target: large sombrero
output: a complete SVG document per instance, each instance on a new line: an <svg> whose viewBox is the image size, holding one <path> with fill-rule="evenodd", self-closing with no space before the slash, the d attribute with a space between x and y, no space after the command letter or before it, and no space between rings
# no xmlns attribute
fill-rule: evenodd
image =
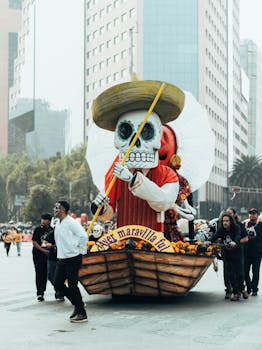
<svg viewBox="0 0 262 350"><path fill-rule="evenodd" d="M144 109L148 110L158 92L162 82L158 81L150 81L140 80L118 84L106 90L95 99L92 106L93 121L100 127L107 130L114 131L119 117L124 113L136 110ZM185 96L182 90L172 84L166 83L166 85L154 109L154 110L160 117L162 124L165 124L176 119L183 109L184 105Z"/></svg>

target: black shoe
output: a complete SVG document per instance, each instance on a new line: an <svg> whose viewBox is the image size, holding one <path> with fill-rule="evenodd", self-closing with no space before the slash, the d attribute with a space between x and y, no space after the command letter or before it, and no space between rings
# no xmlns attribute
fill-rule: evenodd
<svg viewBox="0 0 262 350"><path fill-rule="evenodd" d="M254 292L253 290L252 295L253 296L257 296L257 292Z"/></svg>
<svg viewBox="0 0 262 350"><path fill-rule="evenodd" d="M38 294L37 299L39 302L43 302L45 299L44 300L44 295L39 295Z"/></svg>
<svg viewBox="0 0 262 350"><path fill-rule="evenodd" d="M70 318L70 321L73 323L79 323L86 322L88 321L87 316L86 314L82 315L80 314L78 314L72 318Z"/></svg>
<svg viewBox="0 0 262 350"><path fill-rule="evenodd" d="M225 297L225 299L228 299L226 300L230 299L232 293L230 293L226 292Z"/></svg>
<svg viewBox="0 0 262 350"><path fill-rule="evenodd" d="M246 291L244 290L243 289L242 294L243 299L248 299L249 295L250 294Z"/></svg>
<svg viewBox="0 0 262 350"><path fill-rule="evenodd" d="M77 312L75 307L73 311L74 312L70 315L69 319L70 317L70 320L75 317L78 313Z"/></svg>
<svg viewBox="0 0 262 350"><path fill-rule="evenodd" d="M240 296L237 294L235 294L231 296L230 300L233 301L239 301L240 300Z"/></svg>

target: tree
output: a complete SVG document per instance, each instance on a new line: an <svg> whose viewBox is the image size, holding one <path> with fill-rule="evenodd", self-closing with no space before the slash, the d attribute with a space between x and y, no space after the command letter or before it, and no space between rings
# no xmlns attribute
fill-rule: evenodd
<svg viewBox="0 0 262 350"><path fill-rule="evenodd" d="M22 210L22 213L25 217L26 221L31 221L34 225L38 222L40 217L42 213L48 212L52 213L54 204L54 199L53 197L46 186L42 185L36 185L31 188L29 197L24 206Z"/></svg>
<svg viewBox="0 0 262 350"><path fill-rule="evenodd" d="M8 211L6 203L7 203L6 183L2 176L0 176L0 222L5 222L7 219Z"/></svg>
<svg viewBox="0 0 262 350"><path fill-rule="evenodd" d="M262 167L261 158L254 156L244 156L240 159L237 159L234 163L232 173L229 179L230 186L236 186L248 188L262 188ZM247 209L251 207L260 207L262 200L262 195L255 193L243 193L239 192L232 201L232 205L239 209L244 207Z"/></svg>

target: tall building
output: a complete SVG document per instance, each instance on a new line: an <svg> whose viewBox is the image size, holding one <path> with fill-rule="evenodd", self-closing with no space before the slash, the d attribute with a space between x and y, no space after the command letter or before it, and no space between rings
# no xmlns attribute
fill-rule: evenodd
<svg viewBox="0 0 262 350"><path fill-rule="evenodd" d="M239 0L161 0L113 0L99 1L86 1L86 69L85 84L86 88L85 99L86 106L85 129L87 129L91 115L90 107L94 98L105 89L117 83L130 80L130 73L136 72L141 79L153 79L167 81L185 90L190 91L201 104L205 107L208 114L210 123L215 135L215 162L209 180L204 187L199 190L195 197L200 204L200 215L209 218L216 216L228 203L228 177L235 158L247 153L247 121L241 113L241 77L239 44Z"/></svg>
<svg viewBox="0 0 262 350"><path fill-rule="evenodd" d="M262 122L261 118L262 112L262 54L255 43L251 40L246 39L241 41L241 64L250 81L250 91L248 112L249 130L248 134L249 150L250 155L255 155L262 158L262 141L261 137L260 130L262 130Z"/></svg>
<svg viewBox="0 0 262 350"><path fill-rule="evenodd" d="M9 88L14 84L14 77L13 73L14 61L17 55L18 41L18 31L20 30L21 22L21 6L22 0L1 0L0 3L0 75L0 155L6 155L8 150L8 120L9 98Z"/></svg>
<svg viewBox="0 0 262 350"><path fill-rule="evenodd" d="M54 156L58 153L64 155L69 146L65 141L69 139L70 125L70 115L68 109L59 107L59 110L50 107L50 102L44 99L39 97L39 91L41 87L41 79L39 66L40 52L39 48L42 43L47 42L43 34L38 36L37 33L43 33L46 24L41 15L41 9L46 10L45 3L35 0L22 0L22 25L19 33L18 48L18 55L15 61L14 84L10 89L9 120L9 128L8 153L18 153L24 151L31 157L35 159L42 159ZM49 75L49 67L46 67L46 74ZM50 80L50 85L56 84ZM36 84L38 89L36 91ZM54 33L54 36L58 34Z"/></svg>

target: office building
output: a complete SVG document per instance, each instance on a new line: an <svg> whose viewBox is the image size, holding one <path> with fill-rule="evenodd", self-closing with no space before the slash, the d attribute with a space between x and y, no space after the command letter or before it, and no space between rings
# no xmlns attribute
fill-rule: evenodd
<svg viewBox="0 0 262 350"><path fill-rule="evenodd" d="M241 65L248 77L250 82L250 94L249 99L248 114L249 128L248 132L249 154L259 156L257 157L262 157L262 141L261 137L260 130L262 130L262 122L261 118L262 112L262 56L261 52L255 43L251 40L246 39L241 41Z"/></svg>
<svg viewBox="0 0 262 350"><path fill-rule="evenodd" d="M239 0L165 0L161 1L153 0L131 0L99 1L91 0L86 2L86 48L85 103L86 109L85 122L86 138L91 115L91 107L93 99L104 90L114 84L130 80L130 73L137 72L139 79L167 81L185 90L190 91L201 104L205 107L208 114L210 123L215 135L215 162L208 182L195 194L195 198L200 204L200 215L206 218L215 217L228 203L228 177L236 158L247 154L247 120L241 112L242 105L241 94L241 77L239 44Z"/></svg>
<svg viewBox="0 0 262 350"><path fill-rule="evenodd" d="M0 75L0 156L6 155L8 151L8 121L9 99L9 88L14 84L14 61L17 55L18 45L18 34L21 24L21 8L22 0L1 0L0 3Z"/></svg>

